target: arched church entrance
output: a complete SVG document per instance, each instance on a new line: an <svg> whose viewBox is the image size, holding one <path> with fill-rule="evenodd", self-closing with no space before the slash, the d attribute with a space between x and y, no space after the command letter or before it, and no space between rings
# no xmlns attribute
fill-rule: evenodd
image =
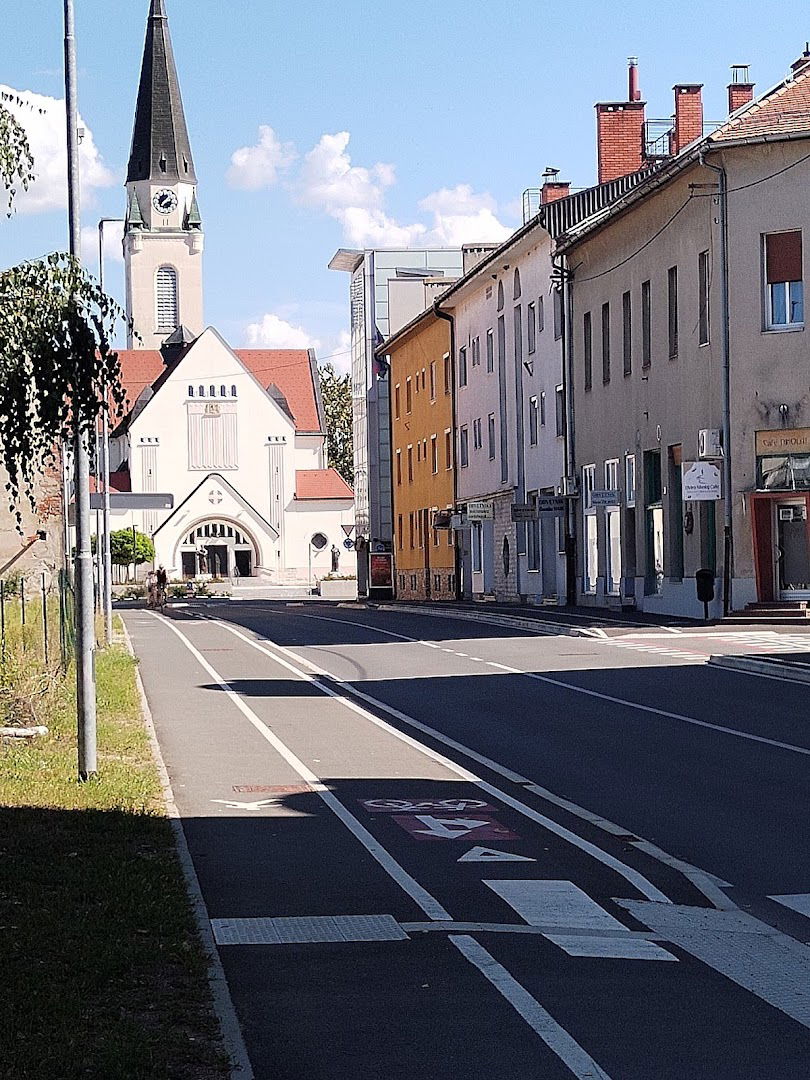
<svg viewBox="0 0 810 1080"><path fill-rule="evenodd" d="M225 520L214 520L201 523L185 536L179 548L182 576L186 580L204 576L219 578L250 577L254 574L257 558L257 552L254 542L241 527Z"/></svg>

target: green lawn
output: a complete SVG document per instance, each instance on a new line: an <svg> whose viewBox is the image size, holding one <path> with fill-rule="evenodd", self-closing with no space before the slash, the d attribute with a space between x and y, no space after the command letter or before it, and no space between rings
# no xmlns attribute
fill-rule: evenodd
<svg viewBox="0 0 810 1080"><path fill-rule="evenodd" d="M75 707L72 678L56 683L36 707L37 722L47 724L51 734L29 745L1 744L0 755L0 974L2 980L3 1032L0 1041L0 1075L6 1080L123 1080L173 1078L212 1080L229 1075L210 1005L204 955L196 934L140 712L134 661L122 646L98 653L99 725L99 778L81 786L76 780Z"/></svg>

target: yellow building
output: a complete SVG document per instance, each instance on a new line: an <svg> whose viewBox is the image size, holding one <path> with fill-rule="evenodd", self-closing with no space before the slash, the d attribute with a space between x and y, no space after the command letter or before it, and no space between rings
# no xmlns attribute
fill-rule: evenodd
<svg viewBox="0 0 810 1080"><path fill-rule="evenodd" d="M403 599L455 599L457 579L455 534L448 526L454 498L453 380L452 375L450 322L437 317L431 307L392 336L383 348L390 362L393 515L396 595ZM439 511L440 519L443 528L433 528Z"/></svg>

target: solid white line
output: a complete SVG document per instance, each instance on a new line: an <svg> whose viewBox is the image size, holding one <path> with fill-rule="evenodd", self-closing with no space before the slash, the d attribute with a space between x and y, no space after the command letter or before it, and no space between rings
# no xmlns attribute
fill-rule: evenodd
<svg viewBox="0 0 810 1080"><path fill-rule="evenodd" d="M182 821L156 734L153 718L140 672L136 666L136 687L152 754L156 764L163 795L163 799L192 908L194 920L206 954L208 970L207 975L211 993L213 1009L217 1017L224 1047L229 1058L231 1080L254 1080L254 1073L213 933L210 918L184 831ZM127 627L123 624L128 651L135 658L135 653Z"/></svg>
<svg viewBox="0 0 810 1080"><path fill-rule="evenodd" d="M211 620L214 624L232 634L269 658L312 682L330 696L337 698L373 723L413 746L432 759L436 760L499 800L591 856L619 874L649 899L670 904L670 899L636 870L542 814L440 755L436 751L413 740L384 721L356 705L321 680L308 675L259 643L232 627L217 620ZM339 685L346 685L350 693L409 726L413 727L477 760L501 775L507 775L507 771L496 763L466 748L410 716L360 691L350 683L343 684L311 662L294 654L282 646L266 639L282 656L292 656L295 661L311 669L317 676L329 678ZM508 779L514 779L518 775L510 772ZM515 782L529 783L524 777Z"/></svg>
<svg viewBox="0 0 810 1080"><path fill-rule="evenodd" d="M497 962L487 950L471 937L464 935L451 935L449 939L454 945L486 978L512 1006L547 1045L566 1065L578 1080L610 1080L609 1076L587 1052L553 1018L525 988L516 981L502 965Z"/></svg>
<svg viewBox="0 0 810 1080"><path fill-rule="evenodd" d="M256 729L312 787L369 852L401 887L433 921L453 921L449 913L405 871L318 779L244 703L239 696L205 659L199 651L170 621L155 614L155 618L164 623L178 636L206 673L216 682ZM464 956L486 976L530 1027L543 1039L552 1051L568 1066L579 1080L610 1079L598 1065L528 992L472 938L451 936L450 938Z"/></svg>
<svg viewBox="0 0 810 1080"><path fill-rule="evenodd" d="M432 920L450 920L451 916L436 899L413 878L399 864L340 802L315 773L310 770L244 702L238 693L226 682L182 632L169 620L155 614L155 618L164 623L183 643L204 670L221 688L232 702L259 733L318 795L386 871Z"/></svg>

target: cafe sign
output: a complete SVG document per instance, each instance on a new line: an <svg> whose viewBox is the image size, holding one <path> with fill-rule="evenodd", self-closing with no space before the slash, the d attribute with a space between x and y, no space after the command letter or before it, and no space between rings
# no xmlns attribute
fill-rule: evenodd
<svg viewBox="0 0 810 1080"><path fill-rule="evenodd" d="M778 456L794 454L810 454L810 428L803 428L799 429L782 429L774 431L756 431L756 456Z"/></svg>

